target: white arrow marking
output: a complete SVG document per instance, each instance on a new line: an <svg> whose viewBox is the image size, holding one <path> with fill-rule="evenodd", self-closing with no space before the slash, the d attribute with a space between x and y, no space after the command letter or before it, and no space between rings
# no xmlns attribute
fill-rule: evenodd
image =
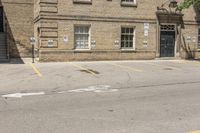
<svg viewBox="0 0 200 133"><path fill-rule="evenodd" d="M35 93L16 93L12 94L2 95L2 97L7 98L21 98L25 96L32 96L43 95L46 93L44 92L39 92Z"/></svg>

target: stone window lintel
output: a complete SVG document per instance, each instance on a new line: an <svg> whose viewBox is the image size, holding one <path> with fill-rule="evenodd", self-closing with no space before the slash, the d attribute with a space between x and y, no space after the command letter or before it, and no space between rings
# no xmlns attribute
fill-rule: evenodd
<svg viewBox="0 0 200 133"><path fill-rule="evenodd" d="M136 2L121 2L121 6L130 7L137 7L138 6Z"/></svg>
<svg viewBox="0 0 200 133"><path fill-rule="evenodd" d="M73 3L78 4L92 4L92 0L73 0Z"/></svg>

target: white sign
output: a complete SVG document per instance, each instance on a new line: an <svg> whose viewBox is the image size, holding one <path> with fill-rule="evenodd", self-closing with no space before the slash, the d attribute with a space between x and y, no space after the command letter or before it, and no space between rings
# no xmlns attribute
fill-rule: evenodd
<svg viewBox="0 0 200 133"><path fill-rule="evenodd" d="M68 36L66 34L63 39L65 44L66 43L68 42Z"/></svg>
<svg viewBox="0 0 200 133"><path fill-rule="evenodd" d="M144 30L149 30L150 24L148 23L144 23Z"/></svg>
<svg viewBox="0 0 200 133"><path fill-rule="evenodd" d="M31 37L30 40L31 45L35 45L36 43L36 41L34 37Z"/></svg>
<svg viewBox="0 0 200 133"><path fill-rule="evenodd" d="M143 46L146 47L148 47L148 41L146 40L143 41Z"/></svg>
<svg viewBox="0 0 200 133"><path fill-rule="evenodd" d="M148 36L149 34L149 32L146 28L144 31L144 36Z"/></svg>
<svg viewBox="0 0 200 133"><path fill-rule="evenodd" d="M191 42L191 36L187 36L186 40L188 41L186 42Z"/></svg>
<svg viewBox="0 0 200 133"><path fill-rule="evenodd" d="M94 48L96 47L96 41L91 41L91 47Z"/></svg>
<svg viewBox="0 0 200 133"><path fill-rule="evenodd" d="M48 47L53 47L53 40L48 40Z"/></svg>
<svg viewBox="0 0 200 133"><path fill-rule="evenodd" d="M192 39L192 43L193 41L195 44L196 40L196 37L193 37Z"/></svg>

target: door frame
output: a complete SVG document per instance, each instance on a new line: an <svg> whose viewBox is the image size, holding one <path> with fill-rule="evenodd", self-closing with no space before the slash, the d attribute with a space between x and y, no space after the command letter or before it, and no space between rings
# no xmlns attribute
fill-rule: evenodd
<svg viewBox="0 0 200 133"><path fill-rule="evenodd" d="M174 53L174 57L179 57L180 50L177 42L178 38L178 35L177 34L179 29L179 34L181 34L181 28L175 23L159 23L159 21L157 21L157 39L156 54L156 58L161 58L160 52L161 44L161 40L160 42L161 36L161 25L174 25L175 27L175 42Z"/></svg>
<svg viewBox="0 0 200 133"><path fill-rule="evenodd" d="M6 29L5 28L5 21L4 12L4 8L1 4L0 7L2 10L2 21L3 21L2 25L3 23L2 27L3 25L2 30L3 30L2 33L4 33ZM1 19L0 18L0 20L1 20Z"/></svg>

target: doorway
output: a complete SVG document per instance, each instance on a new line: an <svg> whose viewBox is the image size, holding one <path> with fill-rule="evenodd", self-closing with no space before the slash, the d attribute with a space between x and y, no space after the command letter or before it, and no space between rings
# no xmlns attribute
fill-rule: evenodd
<svg viewBox="0 0 200 133"><path fill-rule="evenodd" d="M163 25L165 26L161 26L160 37L160 57L174 57L175 55L175 25Z"/></svg>
<svg viewBox="0 0 200 133"><path fill-rule="evenodd" d="M3 8L4 7L0 6L0 32L4 32L4 15Z"/></svg>

